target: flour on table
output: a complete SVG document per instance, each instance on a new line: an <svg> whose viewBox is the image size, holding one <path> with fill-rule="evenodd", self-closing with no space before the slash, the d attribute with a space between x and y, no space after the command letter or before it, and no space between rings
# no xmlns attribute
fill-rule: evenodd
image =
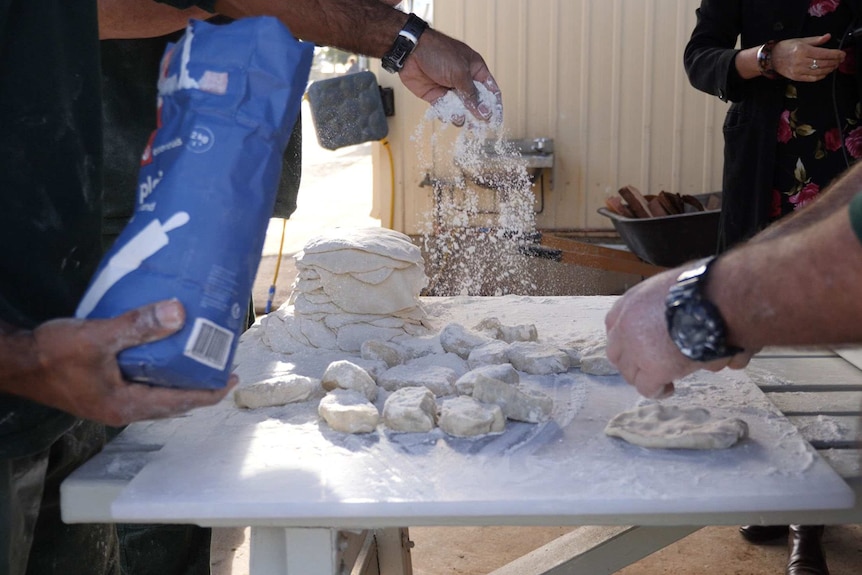
<svg viewBox="0 0 862 575"><path fill-rule="evenodd" d="M394 431L405 432L428 432L435 428L437 423L437 406L434 393L424 387L410 387L400 389L389 395L385 402L383 410L383 419L385 426Z"/></svg>
<svg viewBox="0 0 862 575"><path fill-rule="evenodd" d="M532 374L543 375L562 373L568 371L571 361L566 353L556 347L536 342L514 342L509 347L507 354L509 361L517 370Z"/></svg>
<svg viewBox="0 0 862 575"><path fill-rule="evenodd" d="M375 431L380 419L379 410L361 393L354 390L334 389L321 399L318 408L318 413L331 428L337 431L345 433L369 433Z"/></svg>
<svg viewBox="0 0 862 575"><path fill-rule="evenodd" d="M508 358L509 344L504 341L496 340L473 349L470 353L467 359L469 367L476 368L481 366L488 365L508 363Z"/></svg>
<svg viewBox="0 0 862 575"><path fill-rule="evenodd" d="M516 386L480 373L475 378L472 395L477 400L484 403L498 404L506 418L518 421L537 423L547 420L550 416L554 404L550 397L538 391L522 389Z"/></svg>
<svg viewBox="0 0 862 575"><path fill-rule="evenodd" d="M371 402L376 400L378 393L378 387L376 383L366 370L352 362L347 360L339 360L329 364L321 379L321 383L324 389L330 391L337 388L342 389L351 389L361 393Z"/></svg>
<svg viewBox="0 0 862 575"><path fill-rule="evenodd" d="M234 391L234 401L238 407L250 409L284 405L291 403L302 402L320 398L323 393L320 380L294 374L287 374L273 377L266 380L239 387Z"/></svg>
<svg viewBox="0 0 862 575"><path fill-rule="evenodd" d="M450 368L438 366L421 366L405 364L391 368L382 374L377 383L389 392L406 387L426 387L439 397L454 394L454 384L457 379L457 373Z"/></svg>
<svg viewBox="0 0 862 575"><path fill-rule="evenodd" d="M515 385L519 383L520 377L518 373L511 364L505 363L497 364L478 367L462 375L455 383L456 392L462 395L472 395L475 383L480 376L501 381L510 384Z"/></svg>
<svg viewBox="0 0 862 575"><path fill-rule="evenodd" d="M638 407L621 413L610 420L605 429L607 435L620 438L632 444L650 448L689 449L722 449L731 447L748 436L748 426L744 420L717 416L702 408L684 407L655 403Z"/></svg>
<svg viewBox="0 0 862 575"><path fill-rule="evenodd" d="M500 407L494 404L484 404L469 396L458 396L443 401L440 410L440 416L437 425L447 434L459 437L469 437L491 433L499 433L505 430L505 418Z"/></svg>

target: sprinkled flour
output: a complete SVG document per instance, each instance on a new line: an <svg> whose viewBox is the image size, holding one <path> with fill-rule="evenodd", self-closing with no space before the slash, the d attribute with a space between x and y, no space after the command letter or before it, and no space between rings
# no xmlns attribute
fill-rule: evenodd
<svg viewBox="0 0 862 575"><path fill-rule="evenodd" d="M411 139L419 143L427 125L437 119L466 118L464 126L458 129L445 122L431 137L431 146L437 156L429 162L420 149L420 165L425 164L424 171L433 175L434 205L423 226L422 241L428 264L429 286L426 291L429 295L502 295L510 293L529 293L535 286L528 271L527 260L522 250L535 239L534 198L531 181L526 169L517 159L520 155L517 149L503 138L502 107L488 88L476 81L481 101L493 111L488 123L477 121L467 110L458 96L451 91L431 106ZM442 142L450 130L458 131L450 147Z"/></svg>

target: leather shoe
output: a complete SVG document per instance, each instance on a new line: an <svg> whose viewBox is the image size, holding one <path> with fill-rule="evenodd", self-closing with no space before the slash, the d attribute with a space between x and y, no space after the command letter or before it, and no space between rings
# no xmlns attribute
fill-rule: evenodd
<svg viewBox="0 0 862 575"><path fill-rule="evenodd" d="M786 575L829 575L821 543L824 526L808 526L790 525L789 554Z"/></svg>
<svg viewBox="0 0 862 575"><path fill-rule="evenodd" d="M750 543L760 545L772 543L782 537L786 538L789 530L788 526L784 525L747 525L739 528L739 533L744 539Z"/></svg>

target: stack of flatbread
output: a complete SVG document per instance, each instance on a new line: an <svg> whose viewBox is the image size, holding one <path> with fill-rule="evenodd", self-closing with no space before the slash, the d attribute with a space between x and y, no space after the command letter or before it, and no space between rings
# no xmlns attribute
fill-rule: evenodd
<svg viewBox="0 0 862 575"><path fill-rule="evenodd" d="M423 259L419 248L404 234L384 228L336 228L310 240L295 257L298 275L290 297L286 303L262 320L264 341L274 350L288 354L310 348L358 352L363 341L374 339L387 341L402 335L421 335L427 332L422 323L423 315L418 296L427 283Z"/></svg>

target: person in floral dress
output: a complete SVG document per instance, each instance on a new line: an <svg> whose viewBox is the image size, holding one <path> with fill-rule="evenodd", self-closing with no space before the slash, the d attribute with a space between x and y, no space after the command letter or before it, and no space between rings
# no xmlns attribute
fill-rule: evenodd
<svg viewBox="0 0 862 575"><path fill-rule="evenodd" d="M828 184L862 156L862 111L860 83L856 65L862 45L862 0L702 0L697 12L697 22L684 53L684 66L693 87L731 103L723 127L725 142L722 191L722 212L717 253L748 239L773 222L811 203ZM790 526L790 553L786 573L790 575L829 575L821 544L822 526ZM788 526L744 526L739 529L744 538L755 543L769 542L787 535Z"/></svg>

